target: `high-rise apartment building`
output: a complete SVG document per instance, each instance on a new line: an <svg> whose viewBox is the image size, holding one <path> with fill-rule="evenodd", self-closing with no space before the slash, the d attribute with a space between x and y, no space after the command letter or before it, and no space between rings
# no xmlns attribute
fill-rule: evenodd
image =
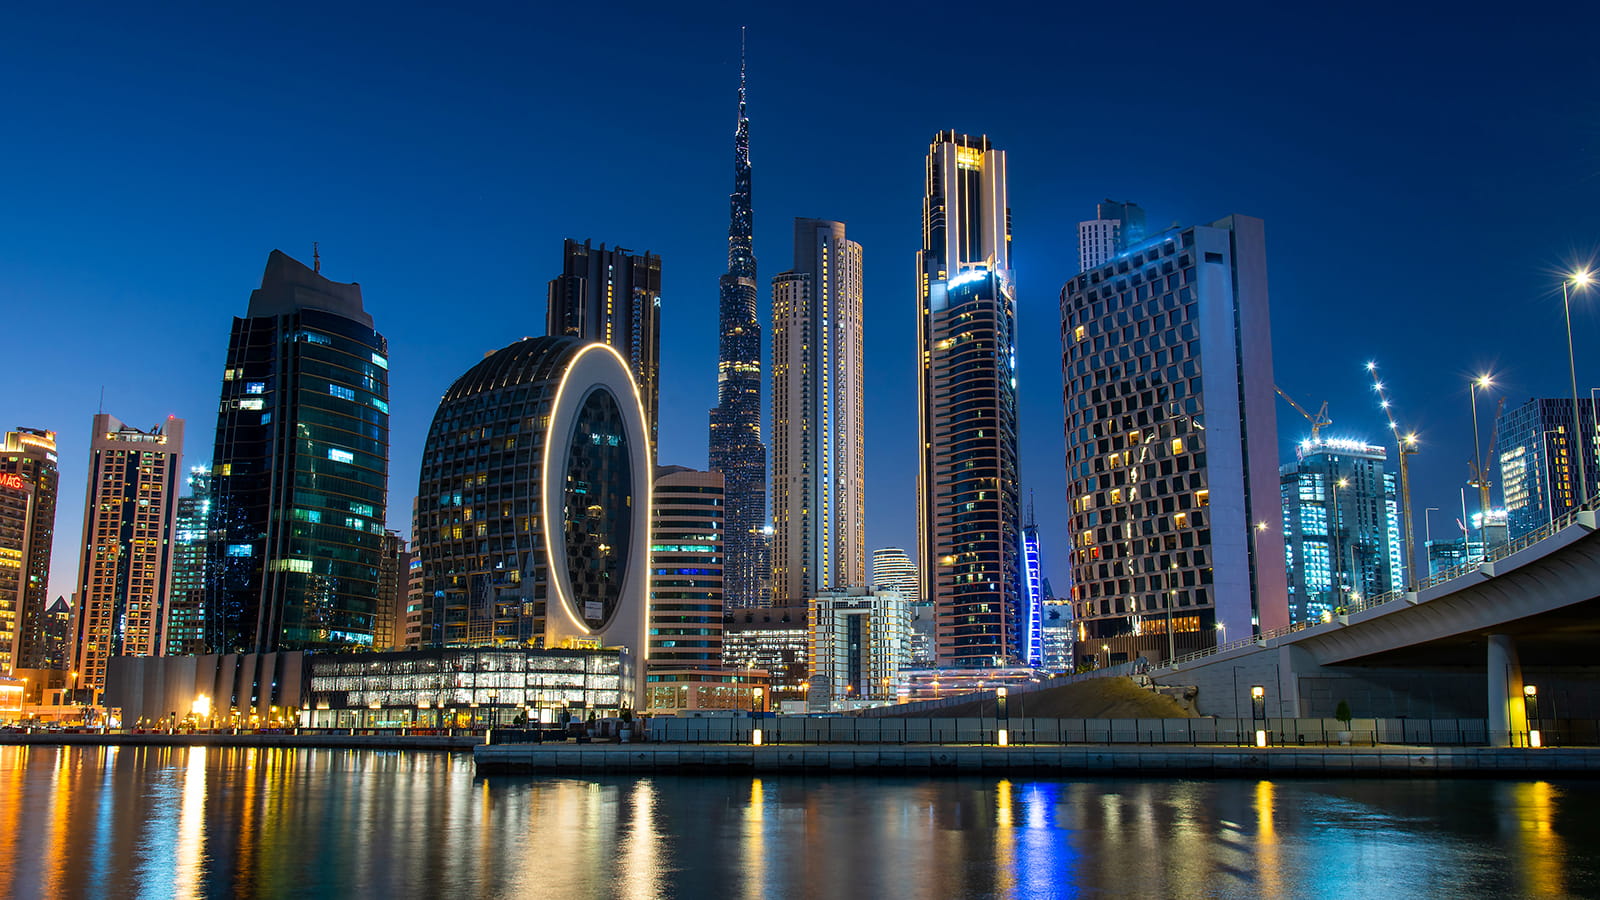
<svg viewBox="0 0 1600 900"><path fill-rule="evenodd" d="M1163 658L1213 646L1220 633L1233 640L1288 624L1279 491L1264 228L1258 219L1234 216L1209 225L1170 230L1066 282L1061 297L1067 484L1070 509L1072 596L1082 663L1114 663L1138 657Z"/></svg>
<svg viewBox="0 0 1600 900"><path fill-rule="evenodd" d="M97 694L105 689L107 661L112 656L155 656L164 654L167 602L172 583L177 510L182 473L184 420L173 417L147 431L129 426L103 412L94 416L74 624L73 668L78 672L77 685Z"/></svg>
<svg viewBox="0 0 1600 900"><path fill-rule="evenodd" d="M16 669L49 669L46 635L49 575L59 477L54 431L21 427L7 433L0 449L0 674L9 674Z"/></svg>
<svg viewBox="0 0 1600 900"><path fill-rule="evenodd" d="M844 223L798 217L795 221L794 268L773 278L773 416L772 491L773 543L771 569L773 602L781 605L825 591L866 587L865 514L863 295L861 246L846 239Z"/></svg>
<svg viewBox="0 0 1600 900"><path fill-rule="evenodd" d="M380 650L404 650L404 623L409 592L409 564L412 553L406 549L406 542L399 532L386 529L383 538L379 575L379 597L378 610L375 620L374 647Z"/></svg>
<svg viewBox="0 0 1600 900"><path fill-rule="evenodd" d="M1588 398L1580 398L1577 408L1580 421L1574 429L1574 405L1570 399L1533 399L1502 412L1497 423L1499 439L1498 462L1509 536L1513 540L1573 510L1578 487L1576 461L1578 457L1577 434L1584 434L1585 482L1592 491L1600 482L1600 467L1596 463L1600 449L1596 446L1594 402Z"/></svg>
<svg viewBox="0 0 1600 900"><path fill-rule="evenodd" d="M911 604L920 603L920 581L915 563L902 548L878 548L872 554L871 586L873 590L896 591Z"/></svg>
<svg viewBox="0 0 1600 900"><path fill-rule="evenodd" d="M767 458L762 436L761 328L758 317L757 266L753 251L753 217L745 73L741 59L734 165L734 190L730 197L730 221L728 241L728 271L719 282L719 328L718 405L710 412L709 469L724 474L726 485L726 560L724 584L726 604L732 608L753 607L771 601L763 596L766 578L762 548L766 520Z"/></svg>
<svg viewBox="0 0 1600 900"><path fill-rule="evenodd" d="M1113 201L1108 199L1097 204L1095 219L1079 222L1079 243L1080 271L1087 271L1109 261L1129 247L1141 243L1145 236L1145 213L1137 204Z"/></svg>
<svg viewBox="0 0 1600 900"><path fill-rule="evenodd" d="M570 336L611 345L627 360L646 412L653 460L657 444L659 396L659 354L661 286L661 258L648 252L637 254L623 248L608 249L603 242L597 250L588 239L581 243L568 238L563 245L563 273L548 283L546 334L556 336Z"/></svg>
<svg viewBox="0 0 1600 900"><path fill-rule="evenodd" d="M809 600L811 682L808 698L815 707L836 700L869 700L890 701L895 699L901 670L911 665L911 617L905 598L895 592L858 590L849 592L822 592Z"/></svg>
<svg viewBox="0 0 1600 900"><path fill-rule="evenodd" d="M524 339L488 355L454 382L440 402L427 435L418 484L413 548L422 561L424 647L627 648L633 661L636 696L643 697L648 615L651 463L644 414L625 359L612 347L567 336Z"/></svg>
<svg viewBox="0 0 1600 900"><path fill-rule="evenodd" d="M919 393L918 566L923 585L922 596L934 603L937 621L936 656L941 666L969 667L1013 664L1027 654L1021 556L1015 308L1010 255L1011 232L1006 190L1006 156L986 139L949 131L936 134L927 156L922 248L917 255L919 283Z"/></svg>
<svg viewBox="0 0 1600 900"><path fill-rule="evenodd" d="M166 654L179 656L200 655L208 652L205 611L208 587L207 564L211 540L211 480L209 466L196 466L189 470L188 480L189 494L178 500L174 546L172 584L167 605Z"/></svg>
<svg viewBox="0 0 1600 900"><path fill-rule="evenodd" d="M260 287L251 294L246 316L234 319L223 377L212 463L214 541L208 556L208 642L214 653L371 648L379 602L378 575L387 504L389 437L387 342L363 307L360 284L336 283L276 250L269 257Z"/></svg>
<svg viewBox="0 0 1600 900"><path fill-rule="evenodd" d="M721 473L696 471L685 467L669 466L658 469L651 498L653 523L651 551L650 664L652 668L708 670L722 668L724 529L724 481Z"/></svg>
<svg viewBox="0 0 1600 900"><path fill-rule="evenodd" d="M1386 468L1386 448L1358 441L1321 438L1299 444L1296 461L1282 465L1280 475L1290 622L1320 622L1353 600L1398 589L1404 584L1396 479Z"/></svg>

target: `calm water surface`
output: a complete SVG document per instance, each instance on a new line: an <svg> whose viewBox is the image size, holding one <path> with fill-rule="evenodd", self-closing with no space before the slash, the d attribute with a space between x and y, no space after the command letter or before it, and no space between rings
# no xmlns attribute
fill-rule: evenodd
<svg viewBox="0 0 1600 900"><path fill-rule="evenodd" d="M468 755L421 752L151 748L72 748L0 746L0 894L18 897L339 896L843 898L848 897L1305 897L1600 896L1600 784L1596 782L1134 780L734 777L478 778Z"/></svg>

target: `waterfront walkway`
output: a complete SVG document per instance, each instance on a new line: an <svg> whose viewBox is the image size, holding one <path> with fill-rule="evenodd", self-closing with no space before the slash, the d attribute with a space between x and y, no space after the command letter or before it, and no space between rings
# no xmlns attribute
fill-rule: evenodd
<svg viewBox="0 0 1600 900"><path fill-rule="evenodd" d="M1220 775L1393 776L1600 775L1600 748L1529 749L1521 748L1384 746L1376 747L1281 747L1261 749L1233 747L1043 746L985 746L911 745L888 747L853 745L603 745L497 744L473 748L478 771L483 774L624 773L793 773L892 772L961 774L1025 772L1034 773L1199 777Z"/></svg>
<svg viewBox="0 0 1600 900"><path fill-rule="evenodd" d="M387 750L402 749L429 750L468 750L483 743L484 736L461 732L452 735L436 734L423 735L394 733L378 734L318 733L246 733L204 732L198 733L120 732L98 733L44 732L30 733L0 733L0 745L165 746L322 748Z"/></svg>

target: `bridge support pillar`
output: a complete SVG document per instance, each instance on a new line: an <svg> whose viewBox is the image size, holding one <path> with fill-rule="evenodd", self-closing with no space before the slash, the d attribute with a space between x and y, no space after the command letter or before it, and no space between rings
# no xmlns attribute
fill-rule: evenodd
<svg viewBox="0 0 1600 900"><path fill-rule="evenodd" d="M1487 726L1489 745L1495 747L1521 746L1525 741L1527 733L1526 711L1523 695L1523 682L1519 659L1513 638L1509 635L1491 633L1488 637L1487 672L1488 702Z"/></svg>

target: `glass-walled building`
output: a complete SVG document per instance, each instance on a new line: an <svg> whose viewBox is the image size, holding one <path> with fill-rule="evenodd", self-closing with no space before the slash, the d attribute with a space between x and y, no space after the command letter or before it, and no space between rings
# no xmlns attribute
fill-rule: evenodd
<svg viewBox="0 0 1600 900"><path fill-rule="evenodd" d="M212 465L212 528L216 537L207 558L211 588L206 606L210 648L217 653L371 648L379 599L379 566L386 516L389 434L387 343L363 308L360 285L336 283L276 250L270 254L260 289L252 292L246 317L234 319L223 377Z"/></svg>
<svg viewBox="0 0 1600 900"><path fill-rule="evenodd" d="M0 674L8 674L17 669L42 669L64 664L64 660L51 660L46 640L48 587L59 479L55 431L21 427L6 433L0 449Z"/></svg>
<svg viewBox="0 0 1600 900"><path fill-rule="evenodd" d="M1296 461L1281 466L1280 478L1290 621L1294 623L1323 621L1351 601L1395 590L1404 584L1395 475L1386 470L1386 449L1360 441L1318 438L1300 443Z"/></svg>
<svg viewBox="0 0 1600 900"><path fill-rule="evenodd" d="M1574 427L1574 403L1569 399L1533 399L1501 413L1498 422L1499 445L1498 458L1509 539L1515 539L1573 510L1579 486L1575 462L1578 457L1577 434L1583 433L1585 462L1584 483L1592 494L1600 484L1600 467L1596 463L1600 449L1596 442L1594 404L1590 398L1580 398L1576 408L1581 421Z"/></svg>

